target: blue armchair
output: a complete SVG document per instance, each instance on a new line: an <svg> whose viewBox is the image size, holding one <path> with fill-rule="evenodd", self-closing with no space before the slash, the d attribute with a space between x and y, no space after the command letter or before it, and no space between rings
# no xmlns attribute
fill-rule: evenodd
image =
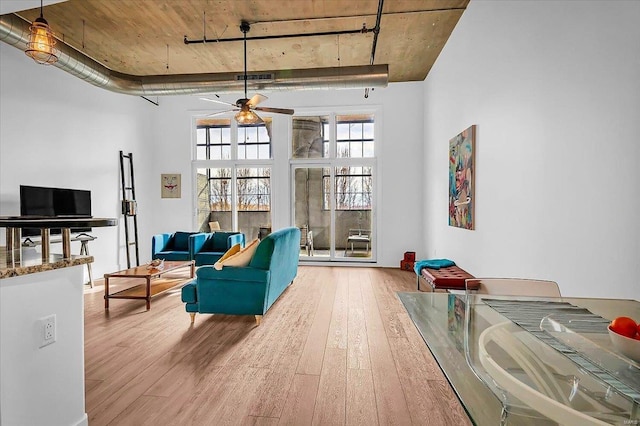
<svg viewBox="0 0 640 426"><path fill-rule="evenodd" d="M179 231L174 233L167 233L154 235L152 238L152 248L151 259L162 259L171 261L194 260L194 254L190 250L190 237L199 234L195 232L181 232Z"/></svg>
<svg viewBox="0 0 640 426"><path fill-rule="evenodd" d="M192 324L197 313L244 315L255 315L258 326L262 317L277 299L292 282L297 274L300 242L300 229L292 227L279 230L268 235L260 242L248 265L244 267L224 266L220 271L211 266L201 266L196 273L197 279L182 287L182 300L186 305L186 311L190 313Z"/></svg>
<svg viewBox="0 0 640 426"><path fill-rule="evenodd" d="M245 246L245 234L238 232L217 231L213 233L202 233L193 235L189 240L190 245L189 250L193 253L196 266L207 265L212 265L223 256L226 251L236 244L240 244L241 248Z"/></svg>

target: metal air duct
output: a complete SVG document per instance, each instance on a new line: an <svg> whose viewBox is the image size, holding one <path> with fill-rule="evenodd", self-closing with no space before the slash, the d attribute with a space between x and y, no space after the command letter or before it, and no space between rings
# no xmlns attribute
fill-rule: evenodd
<svg viewBox="0 0 640 426"><path fill-rule="evenodd" d="M239 73L216 73L136 76L113 71L58 39L59 60L53 65L95 86L118 93L141 96L186 95L193 94L242 92L244 88L244 81ZM388 65L379 65L355 66L348 67L269 71L249 74L253 90L300 90L323 89L348 89L374 87L386 87L388 83ZM29 39L29 22L15 14L0 15L0 40L23 51Z"/></svg>

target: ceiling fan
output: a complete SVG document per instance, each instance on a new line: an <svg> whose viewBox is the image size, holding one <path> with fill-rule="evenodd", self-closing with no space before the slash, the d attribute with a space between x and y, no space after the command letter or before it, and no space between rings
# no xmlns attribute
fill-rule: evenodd
<svg viewBox="0 0 640 426"><path fill-rule="evenodd" d="M241 21L240 29L244 35L244 98L237 100L235 104L207 98L199 98L206 101L228 105L232 106L237 109L225 111L209 115L210 116L219 115L231 111L239 111L235 116L236 121L240 124L259 124L264 122L253 110L260 111L282 114L293 115L294 109L263 107L256 106L260 103L268 99L267 97L256 93L250 100L247 94L247 46L246 48L247 34L250 29L250 24L245 21Z"/></svg>

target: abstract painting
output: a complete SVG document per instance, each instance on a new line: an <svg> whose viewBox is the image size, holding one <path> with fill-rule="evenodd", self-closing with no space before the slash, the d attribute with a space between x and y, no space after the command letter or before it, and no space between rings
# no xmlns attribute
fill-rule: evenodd
<svg viewBox="0 0 640 426"><path fill-rule="evenodd" d="M475 200L474 193L475 181L474 158L476 126L472 125L449 141L449 225L456 227L473 230L474 228L474 208Z"/></svg>

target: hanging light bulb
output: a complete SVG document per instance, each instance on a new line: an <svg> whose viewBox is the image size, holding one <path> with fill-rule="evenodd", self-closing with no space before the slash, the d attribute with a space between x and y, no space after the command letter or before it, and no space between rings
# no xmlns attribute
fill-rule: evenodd
<svg viewBox="0 0 640 426"><path fill-rule="evenodd" d="M30 36L25 54L33 59L40 64L44 64L46 65L55 63L58 59L58 52L55 48L56 41L47 22L43 17L42 11L43 7L42 0L41 1L41 9L40 17L33 22L30 28Z"/></svg>

